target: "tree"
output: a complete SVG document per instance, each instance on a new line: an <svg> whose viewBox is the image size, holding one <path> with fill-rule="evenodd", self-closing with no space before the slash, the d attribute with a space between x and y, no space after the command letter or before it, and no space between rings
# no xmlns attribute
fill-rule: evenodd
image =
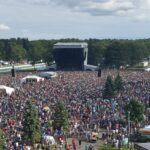
<svg viewBox="0 0 150 150"><path fill-rule="evenodd" d="M108 75L105 83L105 86L103 92L103 98L106 99L113 98L114 96L114 84L111 76L109 74L109 77Z"/></svg>
<svg viewBox="0 0 150 150"><path fill-rule="evenodd" d="M11 44L9 40L4 40L4 44L5 46L4 47L5 51L4 56L4 60L8 60L6 61L11 60Z"/></svg>
<svg viewBox="0 0 150 150"><path fill-rule="evenodd" d="M53 45L56 43L54 41L48 42L50 41L44 41L46 42L42 44L46 45L44 46L46 50L43 54L43 58L44 62L46 62L49 66L53 61Z"/></svg>
<svg viewBox="0 0 150 150"><path fill-rule="evenodd" d="M117 92L121 91L123 88L123 82L121 76L118 74L114 81L114 87Z"/></svg>
<svg viewBox="0 0 150 150"><path fill-rule="evenodd" d="M66 132L68 129L68 114L63 104L64 103L58 102L56 105L54 115L53 123L52 124L54 129L62 130L62 129Z"/></svg>
<svg viewBox="0 0 150 150"><path fill-rule="evenodd" d="M4 60L5 54L4 47L5 49L5 43L2 41L0 41L0 60Z"/></svg>
<svg viewBox="0 0 150 150"><path fill-rule="evenodd" d="M13 60L16 61L20 61L26 59L32 61L37 61L41 60L41 59L50 64L54 60L53 53L53 45L58 42L87 42L89 51L88 52L88 64L95 65L96 65L103 62L103 66L106 67L117 67L129 65L135 65L145 58L148 58L150 54L150 39L134 40L114 40L108 39L104 40L94 39L84 40L74 39L44 40L39 40L29 41L28 39L24 38L20 38L14 39L16 38L12 38L10 39L0 39L0 59L3 60L9 61Z"/></svg>
<svg viewBox="0 0 150 150"><path fill-rule="evenodd" d="M134 99L131 99L129 103L128 103L125 108L126 114L127 119L130 111L130 120L134 122L138 122L143 120L145 118L143 117L144 111L144 105L139 102L138 99L132 98Z"/></svg>
<svg viewBox="0 0 150 150"><path fill-rule="evenodd" d="M2 135L2 131L0 129L0 150L3 150L5 143L6 142Z"/></svg>
<svg viewBox="0 0 150 150"><path fill-rule="evenodd" d="M30 144L34 144L35 143L40 142L41 136L40 132L40 128L38 116L38 112L36 108L32 103L31 101L27 101L26 104L24 111L23 129L23 137L24 141Z"/></svg>
<svg viewBox="0 0 150 150"><path fill-rule="evenodd" d="M101 147L97 149L99 150L118 150L116 148L109 146L101 146Z"/></svg>
<svg viewBox="0 0 150 150"><path fill-rule="evenodd" d="M16 62L21 61L21 60L25 59L26 53L25 49L22 47L23 46L15 43L11 43L11 59Z"/></svg>
<svg viewBox="0 0 150 150"><path fill-rule="evenodd" d="M146 49L145 51L146 47L145 44L142 43L137 41L133 41L135 42L131 42L130 47L131 51L130 52L130 64L133 65L137 64L138 63L144 58L147 57L145 55Z"/></svg>
<svg viewBox="0 0 150 150"><path fill-rule="evenodd" d="M32 41L30 44L30 48L28 52L29 60L34 61L35 62L43 59L43 56L46 50L46 48L45 48L43 43L41 42L43 41L38 40L36 41Z"/></svg>
<svg viewBox="0 0 150 150"><path fill-rule="evenodd" d="M126 49L125 43L122 41L116 40L118 41L114 41L107 47L105 55L105 63L108 67L112 67L119 68L121 66L126 64L126 61L128 57L127 56L128 51Z"/></svg>

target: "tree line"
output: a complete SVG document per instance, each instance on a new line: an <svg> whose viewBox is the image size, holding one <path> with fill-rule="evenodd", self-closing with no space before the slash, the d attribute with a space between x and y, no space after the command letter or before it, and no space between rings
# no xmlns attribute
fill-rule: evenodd
<svg viewBox="0 0 150 150"><path fill-rule="evenodd" d="M49 40L38 40L30 41L26 38L13 38L9 39L0 39L0 60L11 61L19 62L23 60L26 60L35 62L40 60L44 60L45 62L49 63L53 62L54 58L53 57L53 45L58 42L87 42L88 44L88 64L95 65L101 64L105 67L117 67L129 65L132 66L136 64L145 58L148 58L150 54L150 39L131 40L127 40L105 39L102 40L98 39L88 39L84 40L76 39L65 39L53 40L55 39Z"/></svg>

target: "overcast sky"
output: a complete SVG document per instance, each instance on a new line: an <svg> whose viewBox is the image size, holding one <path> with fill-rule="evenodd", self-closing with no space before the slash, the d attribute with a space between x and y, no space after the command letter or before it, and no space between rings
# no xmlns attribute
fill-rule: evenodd
<svg viewBox="0 0 150 150"><path fill-rule="evenodd" d="M131 39L148 38L150 37L150 0L0 0L0 39L4 38L21 37L29 38L30 40L39 39L48 39L71 38L77 38L81 39L96 38L100 39L115 38Z"/></svg>

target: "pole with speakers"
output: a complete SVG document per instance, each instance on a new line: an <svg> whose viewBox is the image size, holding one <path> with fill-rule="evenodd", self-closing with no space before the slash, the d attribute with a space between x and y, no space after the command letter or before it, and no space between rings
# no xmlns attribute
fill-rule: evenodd
<svg viewBox="0 0 150 150"><path fill-rule="evenodd" d="M12 77L15 77L15 70L14 66L12 66L11 73Z"/></svg>
<svg viewBox="0 0 150 150"><path fill-rule="evenodd" d="M13 83L14 87L17 87L16 82L16 72L14 66L12 66L11 73L11 75L13 79Z"/></svg>
<svg viewBox="0 0 150 150"><path fill-rule="evenodd" d="M101 72L102 74L101 68L99 63L98 66L98 72L97 76L100 77L101 77Z"/></svg>
<svg viewBox="0 0 150 150"><path fill-rule="evenodd" d="M101 68L99 63L98 65L98 70L97 74L98 80L98 87L100 84L100 80L102 73Z"/></svg>

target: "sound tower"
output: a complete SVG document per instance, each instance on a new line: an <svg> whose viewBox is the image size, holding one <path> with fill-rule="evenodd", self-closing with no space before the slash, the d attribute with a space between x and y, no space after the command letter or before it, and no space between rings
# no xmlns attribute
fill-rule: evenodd
<svg viewBox="0 0 150 150"><path fill-rule="evenodd" d="M101 77L101 68L99 68L98 71L98 77Z"/></svg>
<svg viewBox="0 0 150 150"><path fill-rule="evenodd" d="M12 77L15 77L15 71L14 66L11 70L11 73Z"/></svg>

